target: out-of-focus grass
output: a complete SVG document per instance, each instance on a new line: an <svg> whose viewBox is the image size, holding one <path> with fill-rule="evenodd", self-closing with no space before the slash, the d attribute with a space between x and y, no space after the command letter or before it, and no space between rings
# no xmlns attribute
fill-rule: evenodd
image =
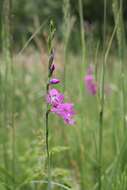
<svg viewBox="0 0 127 190"><path fill-rule="evenodd" d="M98 133L99 125L98 121L99 113L99 109L98 98L89 95L84 88L84 93L82 99L80 92L80 76L82 68L80 57L69 54L66 73L66 100L74 102L76 111L76 123L74 127L66 126L61 119L51 113L50 118L49 126L50 130L50 148L52 152L52 170L53 180L66 185L71 186L73 190L84 189L93 189L97 181L97 153ZM45 93L44 95L46 76L46 64L47 58L42 61L40 56L35 50L34 52L17 57L14 58L15 70L15 94L14 98L15 114L16 142L16 184L18 188L22 184L22 188L19 188L24 190L31 189L45 189L46 186L38 185L38 187L32 184L30 185L31 181L38 181L46 179L45 166L46 161L44 135L44 127L43 112L45 108ZM121 110L119 99L121 92L119 85L118 77L120 73L117 56L111 55L108 60L106 68L107 69L105 83L110 86L109 93L105 97L104 132L103 168L102 173L107 172L103 184L107 190L111 184L114 186L110 189L114 188L116 180L119 178L121 179L122 172L114 173L115 162L121 150L124 139L122 131ZM62 79L63 73L62 65L63 55L59 52L55 59L56 69L55 75ZM10 143L10 135L11 131L8 127L9 135L7 146L8 147L9 169L8 174L11 170L11 159L12 159ZM126 159L126 146L125 144L121 155L120 166ZM3 180L2 174L3 162L2 157L0 157L1 162L0 171L0 179ZM0 190L4 189L1 182ZM101 62L98 56L98 64L102 63ZM126 172L124 167L123 168L124 176ZM58 85L57 86L58 89L63 88ZM1 137L2 135L2 130L0 129ZM55 186L54 189L60 189ZM81 83L84 83L83 78Z"/></svg>

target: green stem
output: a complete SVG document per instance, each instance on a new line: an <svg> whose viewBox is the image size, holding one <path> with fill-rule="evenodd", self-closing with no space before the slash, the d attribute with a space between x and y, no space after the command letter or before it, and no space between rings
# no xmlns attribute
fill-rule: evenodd
<svg viewBox="0 0 127 190"><path fill-rule="evenodd" d="M86 66L85 65L86 52L85 45L85 38L84 34L85 30L84 32L84 27L83 12L83 5L82 0L79 0L79 9L80 21L80 25L81 37L82 51L82 67Z"/></svg>
<svg viewBox="0 0 127 190"><path fill-rule="evenodd" d="M126 127L126 118L125 120L126 112L126 104L125 87L125 75L124 58L125 42L124 26L123 21L123 0L120 0L118 4L118 1L119 0L112 0L112 5L114 17L115 24L116 23L118 22L117 32L118 49L120 62L121 71L120 74L120 83L122 94L121 98L122 102L122 112L121 116L122 115L123 130L125 133ZM120 12L119 17L118 16L118 21L117 20L117 15L118 11ZM119 10L120 9L120 11Z"/></svg>
<svg viewBox="0 0 127 190"><path fill-rule="evenodd" d="M71 28L70 24L71 26L70 17L70 1L68 0L64 0L63 3L63 13L64 19L63 30L63 34L64 48L63 55L64 55L63 59L64 59L63 76L63 94L66 90L66 79L67 63L67 50L70 33L70 28Z"/></svg>
<svg viewBox="0 0 127 190"><path fill-rule="evenodd" d="M3 146L3 153L5 169L8 171L9 170L8 161L7 148L8 132L7 127L8 129L8 120L11 124L12 130L12 165L13 185L13 189L15 189L15 135L14 116L14 73L14 69L12 57L12 14L12 0L4 0L3 3L3 11L2 30L2 36L3 42L2 46L4 61L5 59L4 64L6 65L2 65L5 67L4 79L3 81L4 101L4 133L6 139ZM6 176L5 177L5 183L8 184L8 180ZM7 95L10 94L10 96Z"/></svg>
<svg viewBox="0 0 127 190"><path fill-rule="evenodd" d="M48 177L48 185L47 190L51 190L51 172L50 163L50 159L49 144L49 116L50 110L48 108L48 102L47 105L45 117L45 126L46 130L45 131L46 135L45 133L46 141L46 145L47 159L47 163ZM49 91L49 87L50 75L48 75L48 81L46 87L46 93L47 95Z"/></svg>
<svg viewBox="0 0 127 190"><path fill-rule="evenodd" d="M122 95L122 99L123 115L123 123L124 133L126 129L126 101L125 88L125 84L124 86L125 80L125 73L124 69L125 71L124 62L124 47L125 49L124 40L125 40L124 33L123 18L122 13L123 15L123 0L120 0L120 28L121 32L120 39L121 37L120 41L121 43L119 49L120 58L121 66L121 85Z"/></svg>
<svg viewBox="0 0 127 190"><path fill-rule="evenodd" d="M48 121L49 115L49 111L47 108L46 115L46 147L47 155L48 169L48 188L46 189L50 190L51 188L51 176L50 163L50 159L49 146L49 134Z"/></svg>
<svg viewBox="0 0 127 190"><path fill-rule="evenodd" d="M81 85L80 94L81 98L83 97L82 94L84 91L84 86L82 82L84 74L84 69L88 66L86 65L87 61L86 49L85 42L85 31L84 26L83 11L83 4L82 0L78 0L79 11L80 21L80 27L81 39L82 53L82 58L81 73L81 82L80 87Z"/></svg>
<svg viewBox="0 0 127 190"><path fill-rule="evenodd" d="M100 118L99 121L100 125L99 132L99 184L98 189L101 190L102 188L101 175L102 177L102 155L103 139L103 124L104 108L104 77L105 67L105 63L103 63L102 70L102 77L101 92L101 105L99 117Z"/></svg>
<svg viewBox="0 0 127 190"><path fill-rule="evenodd" d="M103 50L105 50L106 36L106 23L107 11L106 12L107 6L107 0L104 0L104 21L103 34Z"/></svg>
<svg viewBox="0 0 127 190"><path fill-rule="evenodd" d="M67 62L67 42L65 42L64 49L64 64L63 77L63 94L66 90L66 74L67 68L66 70Z"/></svg>
<svg viewBox="0 0 127 190"><path fill-rule="evenodd" d="M13 189L15 189L15 169L16 155L16 145L15 147L16 143L16 132L14 122L14 111L12 114L12 167L13 181Z"/></svg>
<svg viewBox="0 0 127 190"><path fill-rule="evenodd" d="M53 63L54 57L54 53L52 45L53 37L54 39L55 29L54 24L52 20L50 22L50 28L48 42L49 57L48 68L48 77L47 77L48 79L46 87L46 94L47 96L49 92L50 78L52 77L53 71L52 72L51 67ZM47 189L50 190L51 190L51 172L50 159L49 144L49 128L48 124L49 118L50 109L48 108L49 106L48 102L47 105L45 117L45 121L46 135L45 133L46 139L46 145L47 157L48 167L47 165L48 169L47 167L48 171L48 185Z"/></svg>
<svg viewBox="0 0 127 190"><path fill-rule="evenodd" d="M100 126L99 131L99 171L98 178L99 176L98 182L99 186L98 184L98 190L101 190L102 188L102 183L101 179L102 173L102 158L103 142L103 133L104 117L104 91L105 75L105 69L106 63L105 54L105 50L106 34L106 12L107 4L107 0L104 0L104 22L103 37L103 56L102 71L101 85L100 100L100 106L99 121Z"/></svg>
<svg viewBox="0 0 127 190"><path fill-rule="evenodd" d="M15 189L15 172L16 156L16 135L15 122L14 118L15 120L15 107L14 103L15 89L15 69L13 61L12 50L12 39L10 39L11 46L10 49L10 53L11 57L10 61L10 65L11 69L10 67L11 72L10 70L11 84L11 119L12 135L12 167L13 183L13 189ZM12 14L12 9L13 7L12 0L10 0L10 14ZM10 18L10 22L11 26L10 27L12 27L12 15ZM10 32L10 36L12 33L12 28L11 28Z"/></svg>
<svg viewBox="0 0 127 190"><path fill-rule="evenodd" d="M11 44L11 7L12 3L11 0L4 0L3 3L2 21L2 49L4 61L3 60L4 64L3 66L5 70L4 69L4 74L2 82L3 98L4 107L3 120L3 125L4 135L5 139L3 143L3 152L4 166L6 171L8 171L9 170L8 161L7 147L8 137L8 128L7 130L8 124L8 119L10 119L10 103L8 94L10 94L10 84L11 70L12 58L11 49L12 51ZM8 178L5 173L5 179L6 189L8 189Z"/></svg>

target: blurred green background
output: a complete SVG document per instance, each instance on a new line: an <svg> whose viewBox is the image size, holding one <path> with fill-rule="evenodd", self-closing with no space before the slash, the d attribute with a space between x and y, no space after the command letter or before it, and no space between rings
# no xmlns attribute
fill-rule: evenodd
<svg viewBox="0 0 127 190"><path fill-rule="evenodd" d="M63 0L35 0L37 1L31 0L28 1L24 0L13 0L13 32L14 36L13 39L15 43L16 46L21 46L41 24L52 18L55 21L57 29L57 37L60 41L62 39L62 35L63 13ZM94 36L99 39L102 39L103 21L103 11L104 1L102 0L83 0L84 22L84 27L88 28L88 27L93 29ZM78 40L78 39L77 35L79 35L78 31L79 27L79 18L78 1L76 0L70 0L71 11L70 13L75 19L72 36L73 36L73 45L73 49L76 44ZM107 32L109 32L109 35L112 29L114 21L113 22L112 4L111 0L107 0ZM124 0L123 12L125 23L125 28L127 28L127 4L126 0ZM2 4L3 0L1 0L0 3L0 17L2 20ZM45 33L44 30L40 35L40 39L41 37L44 43ZM0 32L1 30L1 23L0 25ZM74 39L77 39L77 41L75 40L74 42ZM47 31L46 28L45 26L45 30ZM34 41L33 44L35 45Z"/></svg>
<svg viewBox="0 0 127 190"><path fill-rule="evenodd" d="M47 40L49 32L49 20L53 18L56 28L56 32L54 41L56 70L54 76L60 79L61 83L55 86L62 92L66 82L65 97L66 101L73 102L76 112L75 118L76 122L75 126L70 127L65 125L61 119L50 113L49 124L49 139L52 167L52 181L65 185L66 189L79 190L94 190L98 189L98 181L99 161L98 156L100 127L99 122L99 116L101 103L99 88L97 96L90 96L87 91L84 84L84 77L88 66L91 62L96 68L95 76L99 87L104 56L102 47L103 41L103 31L104 23L103 19L104 13L104 0L83 0L83 13L84 27L86 55L82 45L83 41L81 36L79 6L77 0L70 0L70 5L66 0L13 0L12 21L13 43L10 44L13 51L13 65L11 61L11 55L6 39L9 35L6 31L8 27L6 22L5 31L5 36L1 39L3 42L3 51L0 55L0 190L46 190L45 180L47 180L47 158L45 148L45 113L46 107L45 92L47 77L48 57L47 44ZM109 52L106 62L105 83L105 93L104 126L103 135L102 166L102 190L127 190L127 135L123 128L123 120L127 119L126 113L123 114L123 93L121 85L121 75L121 65L124 64L125 78L124 77L125 87L125 98L127 93L126 62L127 59L126 46L118 47L118 37L125 38L120 29L121 26L120 22L112 38L112 34L115 25L113 15L112 4L112 0L107 0L106 33L104 45L105 50ZM127 5L126 0L124 0L123 11L125 32L127 30ZM0 22L5 18L6 14L2 8L3 1L0 0ZM121 60L118 51L121 48L124 55ZM53 186L53 190L61 190L58 184ZM29 41L30 37L36 33L38 31L36 35ZM117 38L117 30L121 32ZM0 25L0 31L2 31L1 23ZM64 2L68 3L65 6Z"/></svg>

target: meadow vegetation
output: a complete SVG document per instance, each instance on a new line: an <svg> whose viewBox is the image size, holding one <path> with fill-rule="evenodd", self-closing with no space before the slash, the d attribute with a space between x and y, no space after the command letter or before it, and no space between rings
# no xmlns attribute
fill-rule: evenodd
<svg viewBox="0 0 127 190"><path fill-rule="evenodd" d="M98 1L98 5L101 9L101 21L98 17L98 9L95 1L72 0L54 1L43 1L37 0L37 4L32 1L3 0L0 5L1 13L1 20L0 29L1 33L0 74L0 190L60 190L64 189L69 190L127 190L127 128L126 98L127 90L126 86L127 82L126 63L126 11L125 1L120 0L104 1ZM75 123L71 126L67 124L73 124L72 120L65 120L65 115L56 113L56 111L51 111L48 116L48 136L46 136L46 113L55 107L50 100L46 101L46 96L50 91L49 86L45 86L50 84L51 88L55 88L65 96L65 102L72 102L74 105L74 110L75 114L71 113L74 117ZM52 77L60 79L60 83L55 81L49 82ZM55 64L55 70L50 74L52 64ZM92 16L92 10L95 10L95 21ZM42 6L44 11L39 11ZM48 152L46 149L48 141ZM93 70L89 70L91 66Z"/></svg>

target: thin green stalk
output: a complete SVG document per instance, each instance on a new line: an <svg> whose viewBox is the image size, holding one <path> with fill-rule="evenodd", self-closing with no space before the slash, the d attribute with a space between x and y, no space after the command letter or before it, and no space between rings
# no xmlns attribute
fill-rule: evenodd
<svg viewBox="0 0 127 190"><path fill-rule="evenodd" d="M11 52L11 0L4 0L3 3L2 21L2 45L3 61L4 74L2 82L4 84L2 84L4 96L3 98L4 98L3 102L4 106L3 117L3 126L4 134L5 138L3 144L3 152L4 166L6 171L10 170L9 169L8 160L7 148L8 136L8 129L7 131L8 124L8 120L10 116L10 110L9 99L9 95L8 97L10 87L9 83L10 83L11 66L11 57L12 59ZM8 178L5 173L5 179L6 189L8 189Z"/></svg>
<svg viewBox="0 0 127 190"><path fill-rule="evenodd" d="M99 49L100 43L98 40L95 52L95 56L94 60L95 66L95 78L97 82L98 69L98 65L97 61Z"/></svg>
<svg viewBox="0 0 127 190"><path fill-rule="evenodd" d="M80 27L81 39L82 53L82 59L81 74L81 82L82 80L83 80L84 72L85 69L87 65L86 64L87 61L86 52L85 37L84 21L83 16L83 4L82 0L78 0L79 8L80 23ZM80 85L81 87L81 91L80 94L81 92L81 96L82 98L82 93L84 89L84 88L82 81Z"/></svg>
<svg viewBox="0 0 127 190"><path fill-rule="evenodd" d="M104 106L104 86L103 88L104 84L104 67L106 66L103 66L102 73L103 78L102 79L102 85L101 89L102 89L101 101L101 105L99 117L100 118L99 121L100 128L99 129L99 161L97 162L99 162L98 166L99 164L98 179L98 185L99 183L98 188L98 190L101 190L102 188L101 175L102 177L102 149L103 145L102 147L103 141L103 122Z"/></svg>
<svg viewBox="0 0 127 190"><path fill-rule="evenodd" d="M104 61L104 68L106 66L108 57L112 44L114 37L115 36L118 24L118 23L119 22L116 22L115 26L110 39L108 43L107 49L105 50ZM101 178L98 182L96 187L100 188L99 187L99 181L101 184L101 180L102 181L104 176L101 174ZM100 147L100 156L101 158L102 150L101 152L102 146L101 144ZM117 16L117 20L118 21L119 13L118 11ZM102 102L104 105L104 93L103 96L103 102ZM102 132L104 131L100 131L100 135L102 135ZM100 139L101 143L103 139L102 140L102 136L101 137L101 141ZM104 88L104 84L103 82L103 86ZM103 81L104 83L104 78ZM102 119L102 115L101 118ZM102 122L102 120L100 121Z"/></svg>
<svg viewBox="0 0 127 190"><path fill-rule="evenodd" d="M98 176L98 182L99 180L98 184L99 182L98 190L101 190L102 188L101 175L102 177L102 157L103 141L103 126L104 120L103 122L104 116L104 88L105 72L105 66L106 64L105 59L102 67L102 75L101 86L101 90L100 105L101 103L100 107L99 120L99 159L98 163L99 167Z"/></svg>
<svg viewBox="0 0 127 190"><path fill-rule="evenodd" d="M58 183L58 182L51 181L51 184L59 187L66 190L70 190L70 187L67 187L66 185ZM36 184L40 183L41 184L47 184L49 182L44 180L43 180L41 181L32 181L32 183Z"/></svg>
<svg viewBox="0 0 127 190"><path fill-rule="evenodd" d="M49 129L48 124L49 116L49 112L47 108L46 117L46 147L47 155L48 169L48 188L46 189L50 190L51 188L51 174L50 161L49 145Z"/></svg>
<svg viewBox="0 0 127 190"><path fill-rule="evenodd" d="M107 12L106 8L107 10L107 0L104 0L104 21L103 34L103 51L105 51L106 35L106 27L107 23L106 22Z"/></svg>
<svg viewBox="0 0 127 190"><path fill-rule="evenodd" d="M103 142L103 122L104 106L104 90L105 74L105 68L106 66L109 53L109 52L111 48L112 43L117 29L118 24L116 23L112 34L110 39L108 45L107 49L105 51L105 47L103 48L104 50L104 59L102 67L102 72L101 89L101 103L100 118L100 122L99 139L99 167L100 165L99 170L99 177L98 188L99 190L102 189L102 184L101 180L102 176L102 158ZM104 5L105 9L104 14L104 37L103 35L104 41L103 46L105 46L105 39L106 31L105 33L106 27L106 0L105 0ZM118 10L117 16L117 20L118 20L119 12Z"/></svg>
<svg viewBox="0 0 127 190"><path fill-rule="evenodd" d="M64 63L63 78L63 92L65 92L66 88L66 70L67 62L66 64L67 60L67 51L68 41L70 33L70 29L69 25L70 19L70 4L69 0L64 0L63 5L64 22L63 30L65 32L63 33L64 35Z"/></svg>
<svg viewBox="0 0 127 190"><path fill-rule="evenodd" d="M50 159L49 144L49 115L50 111L48 107L48 103L47 105L45 117L45 126L46 132L45 130L46 134L45 133L46 141L46 145L47 159L47 164L48 178L48 185L47 190L51 190L51 174ZM49 82L50 78L48 74L48 81L46 87L46 94L48 94L49 90Z"/></svg>
<svg viewBox="0 0 127 190"><path fill-rule="evenodd" d="M51 188L51 174L50 159L49 144L49 115L50 111L48 107L48 103L47 105L45 119L46 119L45 123L46 131L45 137L46 135L46 145L47 159L47 163L48 177L48 186L47 190L50 190ZM46 87L46 94L48 94L49 90L49 84L50 78L48 74L48 81Z"/></svg>
<svg viewBox="0 0 127 190"><path fill-rule="evenodd" d="M42 30L49 20L49 18L48 18L40 25L39 29L38 27L37 29L26 42L22 48L17 55L18 55L18 56L22 54L27 47L29 46L31 41L35 38L38 33Z"/></svg>
<svg viewBox="0 0 127 190"><path fill-rule="evenodd" d="M11 95L10 99L11 103L11 116L10 121L11 119L12 136L12 167L13 183L13 189L15 190L15 172L16 156L16 132L14 119L15 115L14 117L15 111L14 101L15 91L15 73L13 60L12 51L12 29L13 31L12 14L13 2L14 1L10 0L10 57L11 55L10 60L10 72L11 88Z"/></svg>
<svg viewBox="0 0 127 190"><path fill-rule="evenodd" d="M126 101L125 86L125 73L124 69L125 71L124 62L124 50L125 46L124 41L125 40L124 33L124 29L123 18L122 13L123 15L123 0L120 0L120 22L121 34L120 36L121 40L120 38L121 43L121 47L119 47L120 60L121 64L121 81L122 97L122 101L123 117L123 123L124 133L126 129Z"/></svg>
<svg viewBox="0 0 127 190"><path fill-rule="evenodd" d="M14 115L15 113L14 107L15 109L14 104L14 96L15 90L14 77L13 62L12 64L12 74L13 78L12 85L12 109L11 107L12 111L11 118L12 124L11 128L12 126L12 168L13 182L13 189L15 190L16 186L15 188L16 175L15 171L16 159L16 132L14 116L15 117Z"/></svg>
<svg viewBox="0 0 127 190"><path fill-rule="evenodd" d="M98 190L101 190L102 188L102 182L101 178L102 174L102 158L103 142L103 133L104 117L104 90L105 76L105 72L106 60L104 54L105 56L105 50L106 34L106 14L107 4L107 0L104 0L104 21L103 38L103 55L102 72L101 84L100 89L100 105L99 122L99 127L100 125L99 130L99 158L98 165L99 163L98 179Z"/></svg>
<svg viewBox="0 0 127 190"><path fill-rule="evenodd" d="M14 68L12 58L12 0L4 0L3 3L3 11L2 30L2 40L3 42L2 47L3 53L4 63L3 67L5 68L5 72L3 78L4 78L3 81L4 101L4 119L3 126L6 140L5 141L3 144L3 148L4 162L5 168L8 172L9 169L8 162L7 148L8 136L8 132L7 127L8 129L8 123L10 123L12 131L12 137L11 135L12 143L12 167L13 185L13 189L15 189L15 135L14 116ZM6 180L5 183L8 184L8 180L6 176ZM10 96L7 95L10 94Z"/></svg>
<svg viewBox="0 0 127 190"><path fill-rule="evenodd" d="M125 87L125 75L124 58L125 41L124 31L123 16L122 17L123 11L123 0L120 0L118 4L118 0L112 0L112 5L114 17L115 23L117 23L118 22L117 33L118 48L120 63L121 70L120 75L121 87L122 95L121 100L122 98L122 120L124 132L125 132L126 128L126 104ZM119 10L120 8L120 12L118 21L117 20L117 14Z"/></svg>
<svg viewBox="0 0 127 190"><path fill-rule="evenodd" d="M86 56L86 52L85 43L85 34L84 36L85 33L84 26L83 11L83 5L82 0L78 0L79 4L79 8L80 22L80 26L81 38L82 52L82 67L86 67L85 66L86 61L85 63Z"/></svg>
<svg viewBox="0 0 127 190"><path fill-rule="evenodd" d="M102 156L103 140L103 122L104 106L104 88L105 72L105 67L107 63L107 59L109 54L109 52L111 48L112 42L115 35L116 30L117 26L115 26L115 27L112 34L108 44L108 46L105 52L104 59L104 61L102 70L102 74L101 89L101 105L100 116L100 120L99 124L100 122L99 138L99 180L98 185L99 183L98 188L100 190L102 187L101 181L102 175L102 170L101 172L102 164Z"/></svg>
<svg viewBox="0 0 127 190"><path fill-rule="evenodd" d="M68 48L68 44L71 32L75 19L72 17L71 16L70 11L71 13L70 8L70 0L64 0L63 3L63 14L64 18L63 27L63 41L64 43L63 58L64 65L63 70L64 68L63 73L63 92L67 91L66 90L66 84L67 68L67 58Z"/></svg>
<svg viewBox="0 0 127 190"><path fill-rule="evenodd" d="M63 77L63 94L66 90L66 78L67 64L67 44L65 41L64 48L64 64Z"/></svg>
<svg viewBox="0 0 127 190"><path fill-rule="evenodd" d="M54 52L53 48L52 43L54 37L55 29L53 21L50 21L50 28L48 42L49 59L48 66L48 78L46 88L46 94L50 93L49 92L50 79L53 73L52 66L53 66L54 56ZM52 186L51 185L51 169L50 158L49 143L49 112L50 114L49 104L47 103L46 111L45 116L45 123L46 135L45 133L46 139L46 145L47 157L48 169L47 167L48 171L48 185L47 189L50 190L51 190Z"/></svg>

